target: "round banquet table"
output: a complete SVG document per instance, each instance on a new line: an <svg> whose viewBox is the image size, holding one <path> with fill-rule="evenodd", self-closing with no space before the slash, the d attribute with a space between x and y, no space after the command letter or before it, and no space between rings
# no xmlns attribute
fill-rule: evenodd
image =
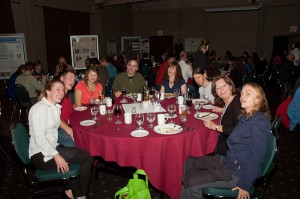
<svg viewBox="0 0 300 199"><path fill-rule="evenodd" d="M115 124L116 116L113 116L113 121L107 121L105 115L98 116L98 120L103 124L100 126L96 125L88 126L81 126L80 122L91 118L90 110L88 106L87 110L81 111L73 111L70 118L70 123L73 129L75 142L77 147L83 148L90 152L91 156L101 156L107 161L113 161L117 163L121 166L132 166L136 168L143 169L147 173L149 180L153 186L165 193L173 199L178 199L181 191L181 179L183 175L184 165L184 161L190 156L202 156L213 152L217 143L218 135L216 131L210 130L204 126L203 121L194 118L195 109L191 107L191 114L187 115L187 121L183 123L187 127L194 127L196 131L189 131L184 130L178 134L166 135L156 133L153 129L148 127L148 123L145 115L145 121L143 125L144 129L149 131L149 135L145 137L133 137L129 134L138 127L134 119L134 114L131 124L125 124L123 112L120 117L122 124ZM166 109L167 105L171 103L175 103L175 98L161 100L162 106ZM172 119L176 124L180 124L180 120L178 110L178 105L176 105L177 117ZM157 117L154 123L157 126ZM204 111L202 108L200 111Z"/></svg>

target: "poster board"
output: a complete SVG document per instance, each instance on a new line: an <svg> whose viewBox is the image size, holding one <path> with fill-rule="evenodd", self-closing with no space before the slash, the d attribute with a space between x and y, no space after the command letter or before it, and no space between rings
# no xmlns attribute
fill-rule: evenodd
<svg viewBox="0 0 300 199"><path fill-rule="evenodd" d="M93 58L95 57L99 59L99 54L98 39L98 35L76 35L74 36L70 36L71 54L72 62L72 66L73 66L75 70L83 69L87 68L85 66L85 59L88 58Z"/></svg>
<svg viewBox="0 0 300 199"><path fill-rule="evenodd" d="M121 37L122 51L126 52L126 55L131 58L134 57L138 52L140 55L141 51L141 37Z"/></svg>
<svg viewBox="0 0 300 199"><path fill-rule="evenodd" d="M119 39L108 39L107 42L107 54L110 55L117 55L121 54L121 40Z"/></svg>
<svg viewBox="0 0 300 199"><path fill-rule="evenodd" d="M184 47L185 51L190 52L188 53L193 53L197 51L198 49L202 38L186 38L184 42Z"/></svg>
<svg viewBox="0 0 300 199"><path fill-rule="evenodd" d="M141 39L141 53L149 53L149 38L145 39Z"/></svg>
<svg viewBox="0 0 300 199"><path fill-rule="evenodd" d="M0 79L9 79L11 75L15 72L20 65L25 63L27 60L25 37L23 33L19 33L17 34L0 34Z"/></svg>

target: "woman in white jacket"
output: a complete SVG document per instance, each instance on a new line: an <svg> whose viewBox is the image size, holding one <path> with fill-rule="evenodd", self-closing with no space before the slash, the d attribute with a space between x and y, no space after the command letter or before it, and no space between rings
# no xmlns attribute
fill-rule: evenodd
<svg viewBox="0 0 300 199"><path fill-rule="evenodd" d="M93 159L85 150L73 147L65 147L57 144L58 136L58 129L60 125L60 118L61 108L60 104L65 94L64 91L64 84L59 80L53 80L47 84L41 94L43 98L31 108L29 114L29 130L30 136L29 155L35 168L40 169L57 169L57 172L68 172L69 168L68 164L80 164L81 173L79 179L79 183L75 182L71 182L71 189L65 191L66 195L70 198L76 197L81 198L85 198L88 193L90 180L91 166Z"/></svg>

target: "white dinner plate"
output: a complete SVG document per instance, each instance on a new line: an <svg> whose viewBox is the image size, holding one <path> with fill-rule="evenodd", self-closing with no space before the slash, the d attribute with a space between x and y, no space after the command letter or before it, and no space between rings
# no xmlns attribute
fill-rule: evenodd
<svg viewBox="0 0 300 199"><path fill-rule="evenodd" d="M135 130L131 132L131 136L136 137L144 137L148 135L150 133L146 130Z"/></svg>
<svg viewBox="0 0 300 199"><path fill-rule="evenodd" d="M175 114L171 117L167 112L165 115L166 118L176 118L177 116L177 114Z"/></svg>
<svg viewBox="0 0 300 199"><path fill-rule="evenodd" d="M87 107L83 106L78 106L80 107L76 107L75 110L78 111L83 111L87 109Z"/></svg>
<svg viewBox="0 0 300 199"><path fill-rule="evenodd" d="M200 112L197 114L198 113L194 114L194 116L196 119L205 120L213 120L218 118L218 115L214 113L206 112Z"/></svg>
<svg viewBox="0 0 300 199"><path fill-rule="evenodd" d="M84 120L80 122L80 125L85 126L90 126L95 124L97 122L94 120Z"/></svg>
<svg viewBox="0 0 300 199"><path fill-rule="evenodd" d="M202 108L207 109L212 109L214 106L210 104L206 104L208 105L203 105Z"/></svg>
<svg viewBox="0 0 300 199"><path fill-rule="evenodd" d="M208 102L208 100L204 99L193 99L192 102L194 105L197 101L198 102L201 104L207 104Z"/></svg>
<svg viewBox="0 0 300 199"><path fill-rule="evenodd" d="M159 134L167 135L171 135L180 133L183 129L181 126L174 124L164 124L162 125L158 125L154 127L154 131Z"/></svg>

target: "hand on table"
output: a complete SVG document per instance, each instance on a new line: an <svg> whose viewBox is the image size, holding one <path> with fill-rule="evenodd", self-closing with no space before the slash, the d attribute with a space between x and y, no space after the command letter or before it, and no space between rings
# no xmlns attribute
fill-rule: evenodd
<svg viewBox="0 0 300 199"><path fill-rule="evenodd" d="M215 127L216 125L213 121L209 120L204 120L204 125L208 128L214 130L215 130Z"/></svg>

